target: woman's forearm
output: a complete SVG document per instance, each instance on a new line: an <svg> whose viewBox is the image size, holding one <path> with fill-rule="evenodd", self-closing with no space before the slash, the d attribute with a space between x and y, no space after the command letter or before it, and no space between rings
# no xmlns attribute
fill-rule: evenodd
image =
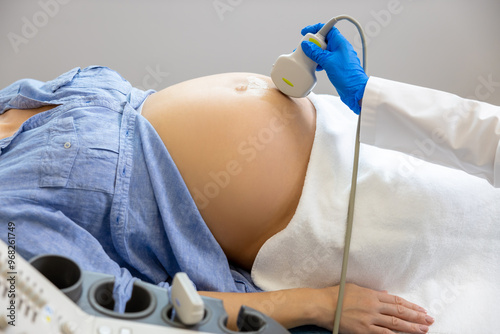
<svg viewBox="0 0 500 334"><path fill-rule="evenodd" d="M291 328L303 325L315 325L332 330L338 294L338 286L318 289L302 288L268 292L244 293L200 292L201 295L221 299L228 314L228 327L236 330L236 321L239 310L242 305L246 305L259 311L271 317L287 328ZM383 291L377 291L365 288L350 283L346 285L340 326L341 332L348 332L354 334L373 334L401 332L419 334L427 333L434 320L424 309L417 305Z"/></svg>
<svg viewBox="0 0 500 334"><path fill-rule="evenodd" d="M314 324L318 323L317 317L319 316L318 307L321 303L316 297L319 295L319 290L306 288L265 292L249 293L200 292L200 295L221 299L228 314L228 327L231 329L236 329L236 321L239 310L242 305L246 305L271 317L285 327L288 328L309 324Z"/></svg>

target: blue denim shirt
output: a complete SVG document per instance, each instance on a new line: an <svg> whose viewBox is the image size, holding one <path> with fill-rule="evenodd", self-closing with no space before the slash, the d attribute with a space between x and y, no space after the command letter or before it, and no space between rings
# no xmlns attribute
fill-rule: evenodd
<svg viewBox="0 0 500 334"><path fill-rule="evenodd" d="M0 91L0 114L11 108L25 109L57 104L55 108L35 115L26 121L13 136L0 140L0 225L15 222L17 251L26 259L45 253L61 254L72 258L85 270L116 275L115 298L127 300L132 281L137 278L168 288L174 273L185 271L200 290L247 292L258 291L246 272L230 266L222 250L210 232L199 213L182 178L162 141L149 122L135 111L152 91L145 92L134 88L116 72L104 67L93 66L84 69L76 68L49 82L42 82L30 79L21 80ZM7 236L6 230L0 237L5 240Z"/></svg>

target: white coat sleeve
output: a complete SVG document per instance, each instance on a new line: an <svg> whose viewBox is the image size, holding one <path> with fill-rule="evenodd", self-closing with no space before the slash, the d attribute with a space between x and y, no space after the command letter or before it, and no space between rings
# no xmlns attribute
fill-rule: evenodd
<svg viewBox="0 0 500 334"><path fill-rule="evenodd" d="M361 142L382 148L400 151L427 161L463 170L470 174L485 178L496 187L500 187L500 107L482 102L461 98L450 93L387 80L370 76L363 98L361 116Z"/></svg>

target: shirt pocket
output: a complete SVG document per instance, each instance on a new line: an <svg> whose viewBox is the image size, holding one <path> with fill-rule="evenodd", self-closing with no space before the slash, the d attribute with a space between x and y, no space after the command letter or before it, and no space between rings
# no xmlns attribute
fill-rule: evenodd
<svg viewBox="0 0 500 334"><path fill-rule="evenodd" d="M88 146L80 147L78 154L77 154L67 187L71 188L98 191L113 194L115 188L118 159L118 151L114 147L114 140L105 140L95 141Z"/></svg>
<svg viewBox="0 0 500 334"><path fill-rule="evenodd" d="M66 187L69 179L70 174L78 152L78 145L76 133L73 122L73 118L69 117L68 118L58 119L48 132L48 139L40 161L40 172L39 187Z"/></svg>
<svg viewBox="0 0 500 334"><path fill-rule="evenodd" d="M40 181L40 187L60 187L103 192L108 193L114 193L118 160L118 139L113 136L93 136L91 140L87 140L85 136L78 136L72 117L67 117L58 121L50 130L48 148L42 161L42 173Z"/></svg>

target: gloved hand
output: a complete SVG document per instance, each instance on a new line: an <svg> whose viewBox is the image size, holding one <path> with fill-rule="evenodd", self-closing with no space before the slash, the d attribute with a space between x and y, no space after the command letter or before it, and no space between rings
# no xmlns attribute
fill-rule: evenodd
<svg viewBox="0 0 500 334"><path fill-rule="evenodd" d="M365 73L361 65L358 57L352 46L340 33L337 28L333 27L326 36L327 47L324 51L314 43L304 40L301 44L303 50L306 55L318 64L317 70L325 69L329 79L336 89L342 101L352 110L359 115L361 110L360 101L363 96L368 77ZM309 33L317 33L323 26L322 22L314 25L308 26L301 30L302 35Z"/></svg>

